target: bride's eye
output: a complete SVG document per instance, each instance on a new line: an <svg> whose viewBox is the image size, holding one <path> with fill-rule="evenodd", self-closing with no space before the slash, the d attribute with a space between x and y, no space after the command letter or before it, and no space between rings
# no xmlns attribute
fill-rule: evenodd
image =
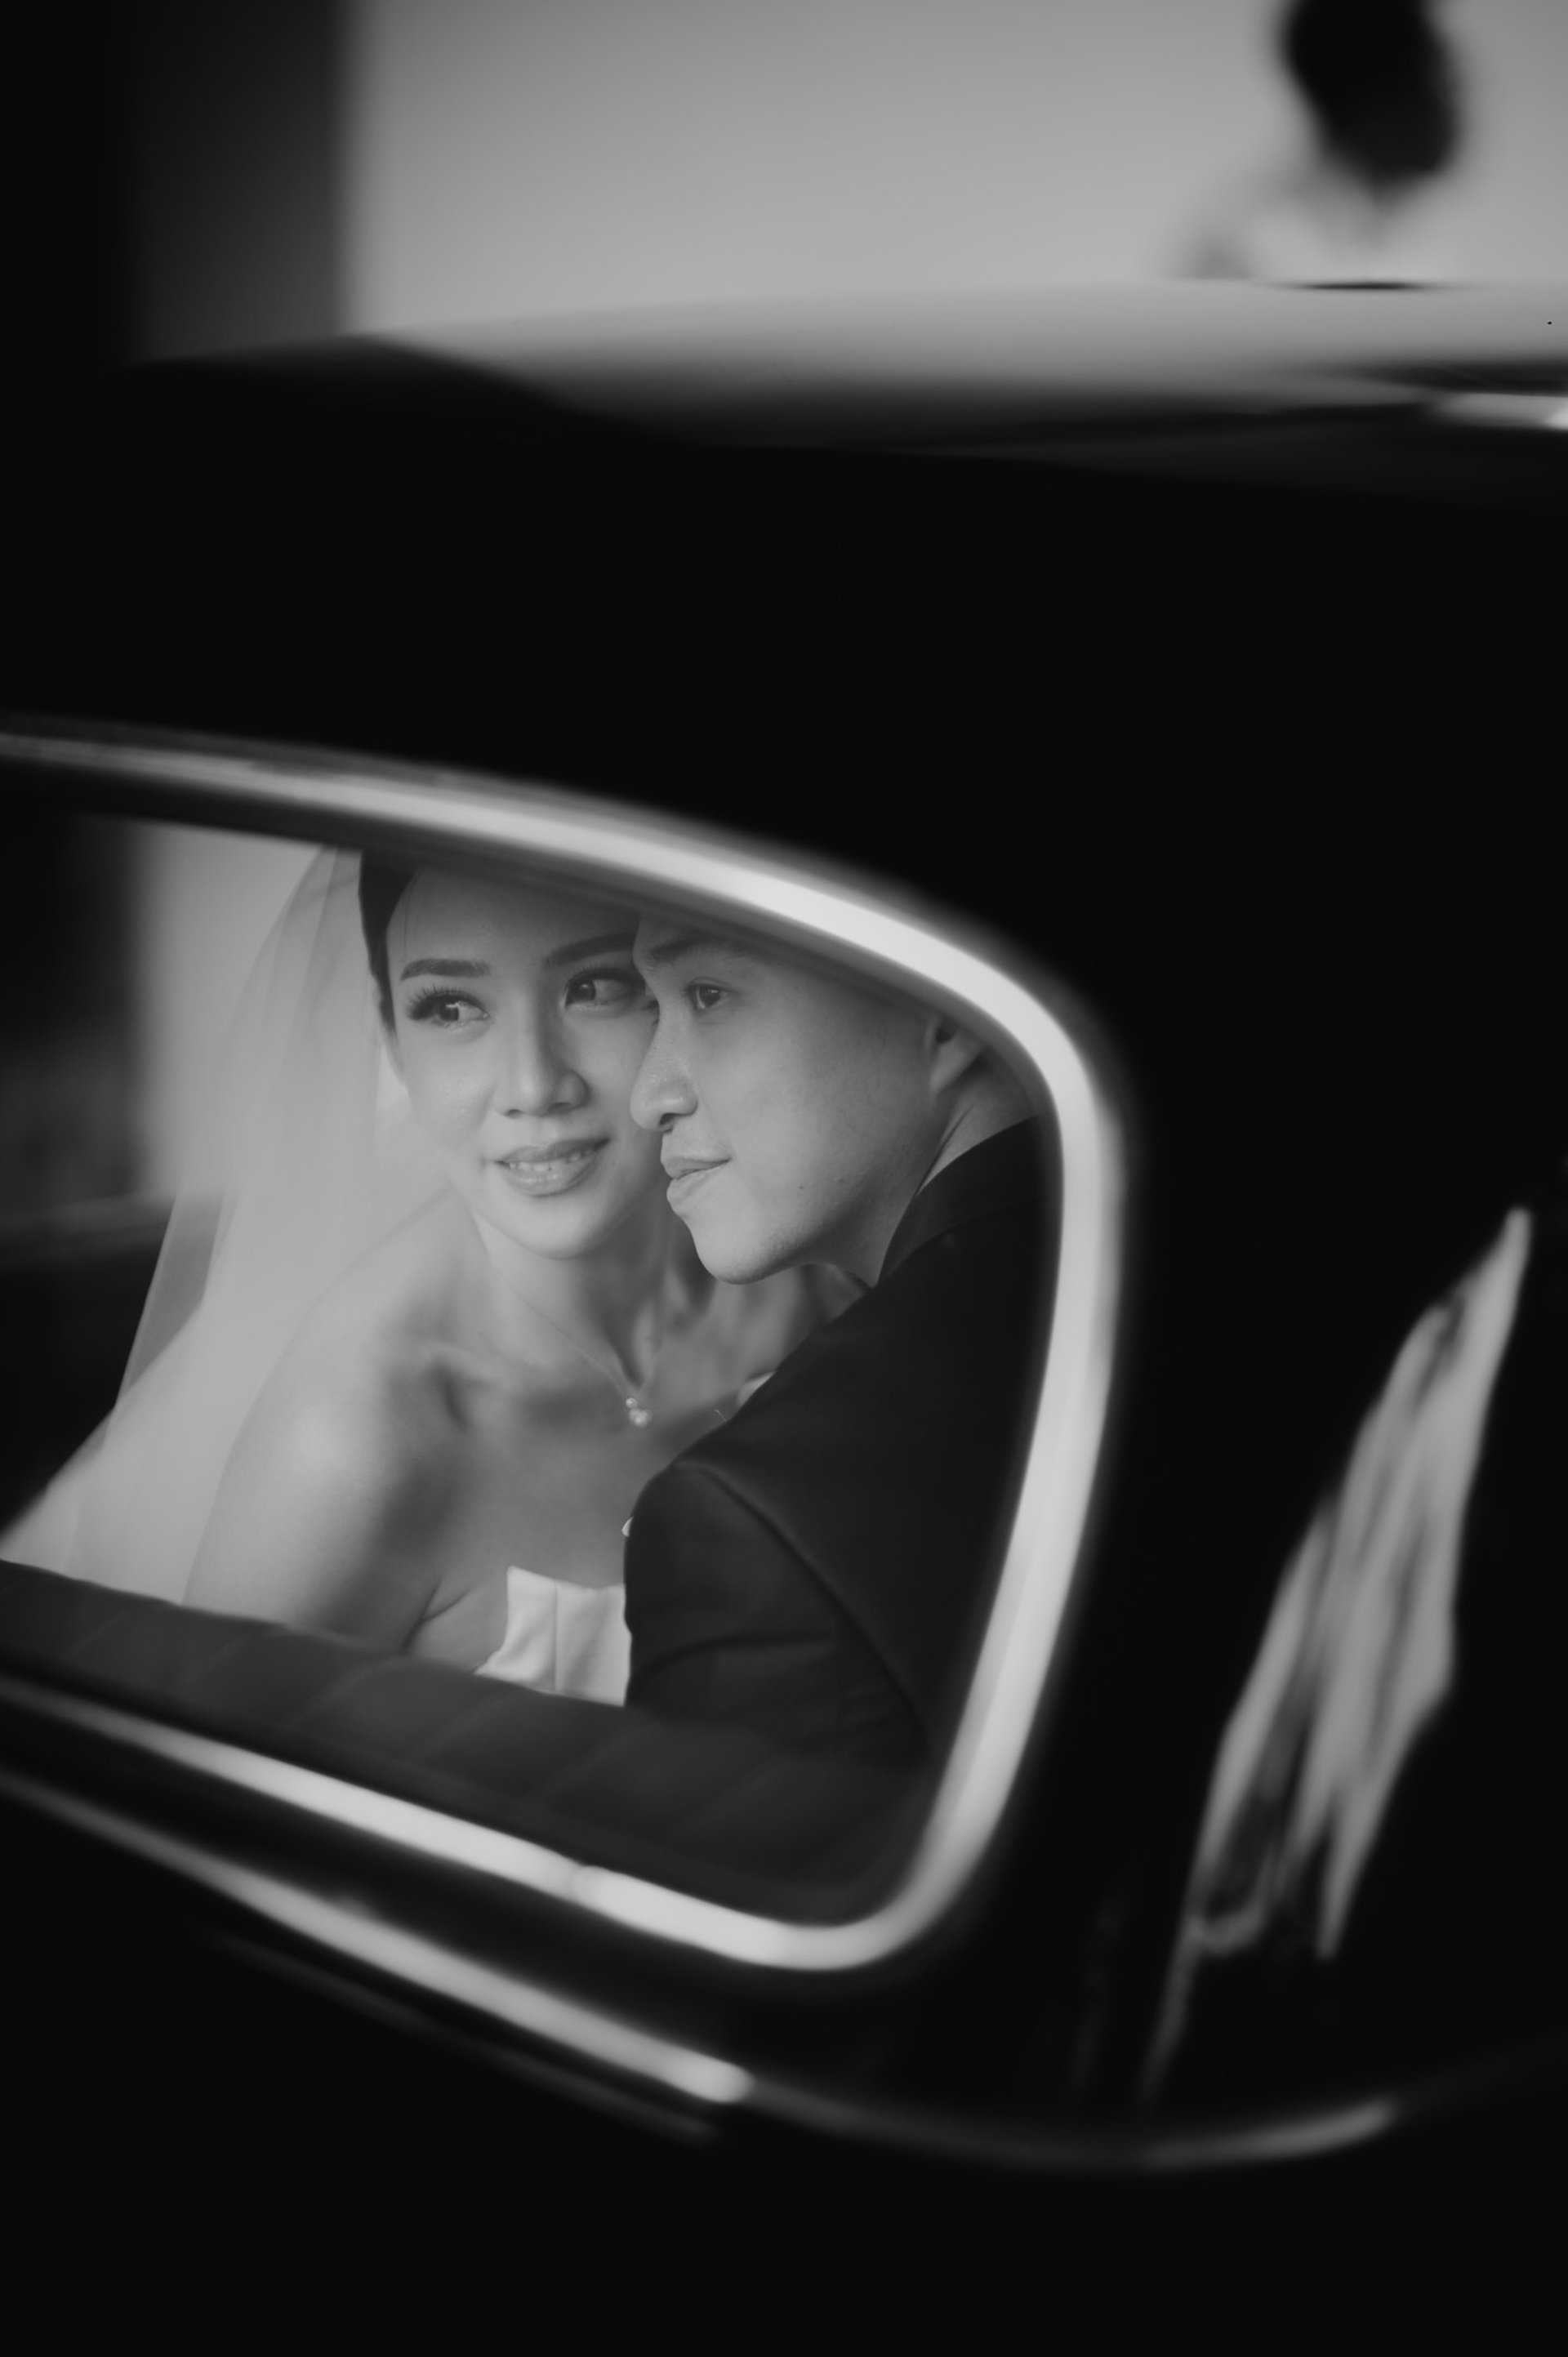
<svg viewBox="0 0 1568 2357"><path fill-rule="evenodd" d="M457 1029L474 1018L483 1017L485 1011L478 1001L462 993L446 988L435 987L421 993L407 1005L405 1013L409 1020L427 1024L437 1029Z"/></svg>
<svg viewBox="0 0 1568 2357"><path fill-rule="evenodd" d="M617 1009L634 1004L642 1004L647 996L640 975L628 967L594 969L574 976L565 988L564 1002L567 1007Z"/></svg>
<svg viewBox="0 0 1568 2357"><path fill-rule="evenodd" d="M687 985L687 996L695 1014L705 1015L714 1011L729 994L724 986L710 983L697 982Z"/></svg>

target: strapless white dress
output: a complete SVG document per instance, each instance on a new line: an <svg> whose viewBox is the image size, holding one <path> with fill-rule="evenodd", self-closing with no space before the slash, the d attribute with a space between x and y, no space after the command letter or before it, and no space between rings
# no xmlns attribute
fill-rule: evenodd
<svg viewBox="0 0 1568 2357"><path fill-rule="evenodd" d="M501 1643L476 1673L525 1684L542 1691L618 1705L625 1701L630 1665L630 1638L625 1617L625 1586L587 1587L512 1566L507 1572L507 1622Z"/></svg>

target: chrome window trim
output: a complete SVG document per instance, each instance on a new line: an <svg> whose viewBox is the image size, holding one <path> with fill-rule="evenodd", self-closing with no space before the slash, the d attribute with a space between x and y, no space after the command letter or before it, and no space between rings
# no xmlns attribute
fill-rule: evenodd
<svg viewBox="0 0 1568 2357"><path fill-rule="evenodd" d="M1008 2171L1114 2179L1192 2177L1320 2159L1351 2151L1458 2108L1491 2078L1528 2079L1539 2058L1533 2048L1499 2072L1466 2065L1411 2089L1377 2088L1317 2104L1225 2116L1067 2123L1007 2119L954 2105L912 2104L869 2090L845 2093L811 2080L739 2065L715 2052L478 1961L437 1940L369 1913L350 1897L306 1889L263 1867L239 1864L205 1840L151 1828L121 1806L65 1791L36 1775L0 1764L0 1797L200 1887L225 1902L357 1970L475 2018L527 2049L568 2056L602 2083L629 2083L677 2115L719 2126L726 2115L747 2112L781 2127L932 2160L972 2162ZM103 1736L139 1738L126 1714L0 1680L0 1699Z"/></svg>
<svg viewBox="0 0 1568 2357"><path fill-rule="evenodd" d="M138 1820L128 1807L61 1789L35 1774L0 1763L0 1795L197 1884L232 1905L345 1961L482 2017L491 2023L671 2096L709 2108L746 2102L753 2092L753 2076L740 2065L480 1961L335 1895L304 1888L285 1875L226 1856L207 1840L158 1829ZM155 1752L181 1765L221 1774L226 1763L209 1756L226 1747L186 1742L177 1730L139 1725L130 1713L0 1679L0 1699L32 1715ZM242 1773L234 1780L255 1791L308 1806L299 1790Z"/></svg>
<svg viewBox="0 0 1568 2357"><path fill-rule="evenodd" d="M952 2105L911 2104L869 2091L844 2093L810 2080L754 2069L467 1956L444 1943L368 1913L350 1898L301 1888L266 1867L238 1864L207 1841L151 1828L122 1807L65 1791L28 1772L0 1765L0 1797L192 1883L346 1965L476 2018L522 2047L567 2057L604 2084L624 2083L653 2096L669 2114L719 2126L726 2115L747 2112L781 2127L931 2160L971 2162L1008 2171L1114 2179L1192 2177L1319 2159L1348 2152L1459 2107L1477 2084L1506 2074L1463 2067L1414 2090L1374 2089L1335 2101L1231 2116L1069 2123L1006 2119ZM0 1692L26 1708L113 1736L122 1713L0 1683ZM1538 2056L1530 2049L1511 2073L1524 2083Z"/></svg>
<svg viewBox="0 0 1568 2357"><path fill-rule="evenodd" d="M94 802L107 810L328 840L379 834L453 852L548 859L607 889L737 912L851 956L967 1016L1009 1049L1054 1104L1061 1138L1062 1208L1053 1325L1037 1413L992 1612L961 1717L924 1826L896 1886L866 1913L841 1922L810 1924L740 1910L621 1872L571 1861L536 1845L245 1749L148 1726L147 1740L226 1778L260 1783L303 1808L561 1900L606 1921L738 1964L789 1974L841 1975L883 1963L933 1932L970 1886L1001 1823L1042 1698L1079 1557L1103 1440L1123 1265L1124 1155L1121 1125L1088 1045L1026 984L925 916L788 849L765 850L698 824L538 784L289 751L275 753L51 726L0 730L0 777L91 780Z"/></svg>

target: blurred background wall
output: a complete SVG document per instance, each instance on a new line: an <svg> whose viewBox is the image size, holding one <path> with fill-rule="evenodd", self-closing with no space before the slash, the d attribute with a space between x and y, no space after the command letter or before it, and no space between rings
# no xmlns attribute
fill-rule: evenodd
<svg viewBox="0 0 1568 2357"><path fill-rule="evenodd" d="M0 19L5 135L0 145L0 380L39 389L107 365L363 330L618 306L1150 278L1179 269L1196 228L1226 192L1300 140L1302 118L1272 52L1281 0L57 0ZM35 846L52 899L28 913L94 977L85 1012L51 978L0 1028L0 1101L32 1138L22 1199L168 1184L243 974L300 859L161 835L92 868L90 890L64 887L63 841ZM1440 11L1465 72L1468 136L1456 170L1423 201L1425 246L1446 274L1466 279L1568 278L1568 0L1450 0ZM58 1097L69 1036L83 1078L68 1155L51 1177L40 1088ZM116 1002L85 929L127 946L131 979ZM99 1082L128 1060L135 1092Z"/></svg>
<svg viewBox="0 0 1568 2357"><path fill-rule="evenodd" d="M369 328L612 304L1158 277L1176 267L1189 231L1228 180L1261 166L1295 136L1299 112L1271 50L1280 0L354 0L345 21L345 294L350 324ZM1429 237L1455 275L1522 278L1568 274L1568 8L1563 0L1451 0L1441 11L1470 82L1473 137L1452 183L1432 197Z"/></svg>
<svg viewBox="0 0 1568 2357"><path fill-rule="evenodd" d="M59 0L5 13L0 36L6 137L0 144L0 366L9 372L370 329L615 305L1152 277L1178 268L1191 226L1230 181L1266 163L1299 135L1301 113L1273 52L1283 0ZM1465 73L1467 133L1456 170L1429 196L1433 239L1455 275L1478 279L1568 276L1568 6L1563 0L1434 0Z"/></svg>
<svg viewBox="0 0 1568 2357"><path fill-rule="evenodd" d="M136 353L156 356L328 335L346 322L344 261L347 12L333 0L127 0L127 41L129 307Z"/></svg>

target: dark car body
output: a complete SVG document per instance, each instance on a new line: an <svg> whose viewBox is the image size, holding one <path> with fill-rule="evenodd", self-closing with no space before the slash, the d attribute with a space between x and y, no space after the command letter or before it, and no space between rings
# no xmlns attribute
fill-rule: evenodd
<svg viewBox="0 0 1568 2357"><path fill-rule="evenodd" d="M1151 2098L1144 2076L1214 1755L1292 1551L1412 1323L1474 1258L1509 1204L1540 1196L1568 1140L1563 1046L1564 936L1554 843L1562 533L1568 517L1568 304L1543 295L1183 290L882 317L662 322L420 350L375 345L149 371L7 427L8 553L0 671L17 792L346 841L396 838L396 816L343 798L344 779L532 780L869 889L1056 991L1097 1053L1127 1150L1125 1254L1107 1430L1069 1616L983 1864L926 1939L834 1978L753 1967L488 1886L450 1858L392 1855L385 1826L341 1822L127 1736L159 1700L77 1634L50 1659L47 1598L9 1620L3 1719L16 2020L41 2075L33 2133L47 2139L63 2076L95 2084L123 2158L150 2118L237 2169L310 2108L368 2181L400 2147L526 2151L525 2179L547 2209L575 2169L622 2185L667 2169L694 2203L736 2163L854 2188L956 2187L1045 2222L1222 2216L1225 2201L1365 2202L1403 2188L1540 2187L1562 2115L1563 2016L1550 1988L1517 2015L1499 1953L1495 2002L1429 2003L1417 2038L1272 2044L1269 1972L1237 1995L1246 2034L1228 2040L1221 1984L1176 2095ZM15 1254L5 1278L27 1346L12 1430L49 1418L46 1363L77 1435L107 1405L148 1243L99 1243L126 1307L50 1359L72 1291L103 1299L86 1243ZM1561 1793L1532 1792L1520 1849L1554 1840ZM828 1782L809 1839L843 1830L844 1798ZM201 766L261 754L220 792ZM798 1792L777 1820L784 1850L803 1836Z"/></svg>

